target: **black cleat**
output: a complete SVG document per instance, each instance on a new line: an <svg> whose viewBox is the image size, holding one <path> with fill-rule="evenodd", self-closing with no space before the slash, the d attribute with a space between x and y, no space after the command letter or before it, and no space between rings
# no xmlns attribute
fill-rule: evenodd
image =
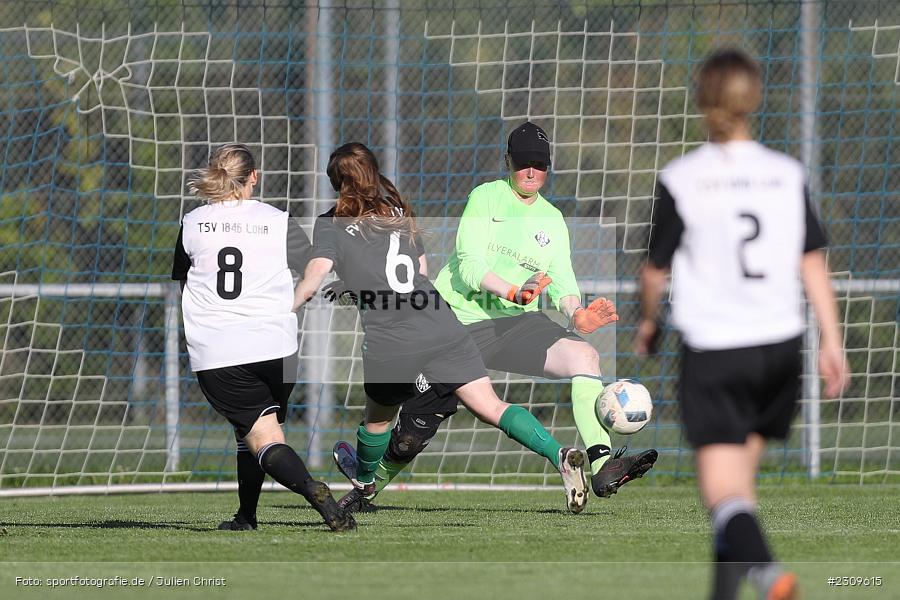
<svg viewBox="0 0 900 600"><path fill-rule="evenodd" d="M339 532L355 530L357 525L351 514L340 507L333 497L330 490L326 484L322 482L314 482L311 487L310 499L310 503L320 514L328 526L334 531Z"/></svg>
<svg viewBox="0 0 900 600"><path fill-rule="evenodd" d="M591 477L591 485L595 494L600 497L608 497L617 492L619 487L632 480L641 477L652 468L658 457L658 453L654 448L640 453L628 456L622 456L627 448L623 447L601 467L599 471Z"/></svg>
<svg viewBox="0 0 900 600"><path fill-rule="evenodd" d="M248 531L257 530L257 521L255 517L248 520L239 511L235 514L233 519L229 521L224 521L219 524L218 530L241 531Z"/></svg>
<svg viewBox="0 0 900 600"><path fill-rule="evenodd" d="M339 507L340 507L348 513L353 513L357 512L366 513L376 512L379 508L357 488L353 488L346 494L337 501Z"/></svg>

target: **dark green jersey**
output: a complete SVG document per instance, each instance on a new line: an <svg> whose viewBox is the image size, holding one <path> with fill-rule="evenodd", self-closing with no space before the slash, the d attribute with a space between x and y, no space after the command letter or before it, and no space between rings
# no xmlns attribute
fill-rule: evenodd
<svg viewBox="0 0 900 600"><path fill-rule="evenodd" d="M457 345L468 336L451 309L440 297L426 276L418 271L418 258L422 253L421 241L413 242L408 235L372 231L365 222L356 223L350 218L335 218L333 208L316 219L311 257L323 257L333 261L334 269L349 291L357 297L365 336L365 347L368 354L382 358L414 355L428 349Z"/></svg>

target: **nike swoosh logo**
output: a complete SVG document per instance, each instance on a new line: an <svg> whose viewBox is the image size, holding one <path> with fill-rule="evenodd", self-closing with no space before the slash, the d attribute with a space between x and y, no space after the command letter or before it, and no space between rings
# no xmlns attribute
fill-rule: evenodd
<svg viewBox="0 0 900 600"><path fill-rule="evenodd" d="M492 221L495 222L502 222L506 220L507 219L499 219L495 217L492 217Z"/></svg>

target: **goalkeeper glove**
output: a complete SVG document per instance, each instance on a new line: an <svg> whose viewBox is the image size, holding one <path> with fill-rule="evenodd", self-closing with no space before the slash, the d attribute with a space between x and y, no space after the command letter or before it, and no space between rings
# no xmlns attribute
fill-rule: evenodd
<svg viewBox="0 0 900 600"><path fill-rule="evenodd" d="M358 305L358 298L356 294L346 288L346 286L342 280L337 279L322 288L324 298L333 304L336 300L340 306L351 306Z"/></svg>
<svg viewBox="0 0 900 600"><path fill-rule="evenodd" d="M541 292L552 282L551 278L547 276L542 272L538 272L531 277L520 287L512 286L506 296L507 300L516 304L522 305L526 305L530 303L540 296Z"/></svg>
<svg viewBox="0 0 900 600"><path fill-rule="evenodd" d="M588 334L603 326L618 320L615 304L605 298L598 298L592 302L587 308L579 307L573 314L570 323L569 330L585 334Z"/></svg>

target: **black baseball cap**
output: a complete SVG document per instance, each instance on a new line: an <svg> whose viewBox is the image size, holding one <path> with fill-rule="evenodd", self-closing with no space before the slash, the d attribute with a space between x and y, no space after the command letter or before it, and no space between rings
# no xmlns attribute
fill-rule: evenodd
<svg viewBox="0 0 900 600"><path fill-rule="evenodd" d="M507 151L513 162L518 165L526 165L532 163L542 163L549 167L551 163L550 142L548 135L542 128L529 121L515 128L508 137L508 147Z"/></svg>

